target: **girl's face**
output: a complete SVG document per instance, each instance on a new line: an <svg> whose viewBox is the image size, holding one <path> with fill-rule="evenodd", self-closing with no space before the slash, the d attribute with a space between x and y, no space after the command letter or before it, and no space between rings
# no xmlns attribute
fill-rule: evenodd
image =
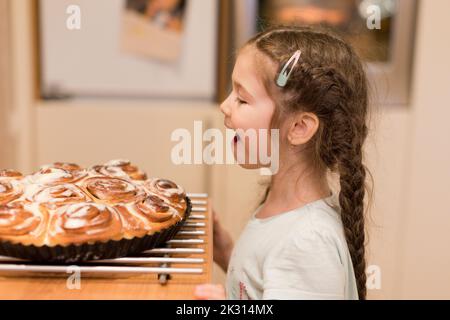
<svg viewBox="0 0 450 320"><path fill-rule="evenodd" d="M245 163L238 162L243 168L254 169L266 166L261 164L259 156L263 141L267 142L263 154L270 155L270 123L275 109L275 105L273 101L269 96L265 88L257 68L257 62L265 59L264 63L269 63L270 67L276 68L274 64L267 58L258 53L257 50L251 47L246 47L240 53L235 64L232 76L232 90L230 94L221 105L220 108L225 117L224 122L225 126L230 129L238 130L233 142L233 147L235 158L237 157L237 150L245 150ZM249 155L256 153L256 163L251 163ZM256 142L250 133L252 131L256 134ZM242 134L242 131L249 134ZM259 54L259 59L255 58Z"/></svg>

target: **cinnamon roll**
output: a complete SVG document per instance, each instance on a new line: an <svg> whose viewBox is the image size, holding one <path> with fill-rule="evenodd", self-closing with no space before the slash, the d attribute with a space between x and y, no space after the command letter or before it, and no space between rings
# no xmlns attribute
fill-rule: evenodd
<svg viewBox="0 0 450 320"><path fill-rule="evenodd" d="M146 181L144 185L149 192L154 193L163 197L171 201L178 201L181 199L185 198L185 192L183 188L172 181L166 179L154 178L155 179L150 179Z"/></svg>
<svg viewBox="0 0 450 320"><path fill-rule="evenodd" d="M136 180L143 181L147 179L147 174L139 170L137 166L131 164L130 160L113 160L108 162L103 165L97 165L92 167L92 171L100 175L119 178Z"/></svg>
<svg viewBox="0 0 450 320"><path fill-rule="evenodd" d="M23 188L21 184L16 181L8 179L2 178L0 178L0 205L6 204L10 202L19 198L23 193Z"/></svg>
<svg viewBox="0 0 450 320"><path fill-rule="evenodd" d="M172 219L181 220L181 216L180 212L168 203L162 198L154 194L150 194L142 200L134 204L134 208L138 213L142 215L151 222L161 223Z"/></svg>
<svg viewBox="0 0 450 320"><path fill-rule="evenodd" d="M144 194L140 187L134 184L129 181L123 179L108 177L93 177L87 179L82 183L87 192L100 202L108 204L125 203L133 202L137 200L144 195Z"/></svg>
<svg viewBox="0 0 450 320"><path fill-rule="evenodd" d="M5 170L0 170L0 178L5 178L18 179L23 178L22 172L21 174L20 172L10 169L3 169Z"/></svg>
<svg viewBox="0 0 450 320"><path fill-rule="evenodd" d="M92 199L82 190L74 184L60 184L62 185L57 185L40 188L31 196L29 200L34 202L39 203L44 205L50 209L55 209L63 205L64 205L82 202L92 202Z"/></svg>
<svg viewBox="0 0 450 320"><path fill-rule="evenodd" d="M133 214L130 209L130 205L116 205L115 208L119 213L122 223L123 228L124 238L129 239L136 237L142 237L148 234L151 229L147 222L141 217L137 214Z"/></svg>
<svg viewBox="0 0 450 320"><path fill-rule="evenodd" d="M35 204L26 204L21 201L17 201L4 205L0 205L0 240L6 240L15 243L19 243L27 245L31 244L38 245L42 245L45 235L48 217L46 210Z"/></svg>
<svg viewBox="0 0 450 320"><path fill-rule="evenodd" d="M178 209L184 211L186 207L185 199L186 195L184 189L178 185L174 182L166 179L155 178L147 180L144 184L145 189L150 193L161 197L166 199L170 202L172 206L174 206Z"/></svg>
<svg viewBox="0 0 450 320"><path fill-rule="evenodd" d="M101 242L106 242L110 240L120 240L122 237L122 223L117 211L113 208L106 205L93 203L79 203L61 207L52 215L49 226L48 235L48 243L50 246L88 243Z"/></svg>
<svg viewBox="0 0 450 320"><path fill-rule="evenodd" d="M81 169L79 170L68 170L61 167L53 166L44 166L37 172L33 174L30 178L31 183L49 185L70 183L74 183L80 180L86 176L87 172Z"/></svg>
<svg viewBox="0 0 450 320"><path fill-rule="evenodd" d="M48 167L52 167L65 170L71 172L81 171L83 170L78 164L65 162L56 162L51 165L47 166Z"/></svg>

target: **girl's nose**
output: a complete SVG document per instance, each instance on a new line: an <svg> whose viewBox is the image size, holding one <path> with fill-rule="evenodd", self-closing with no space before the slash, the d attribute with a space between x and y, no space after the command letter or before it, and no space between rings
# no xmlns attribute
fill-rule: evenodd
<svg viewBox="0 0 450 320"><path fill-rule="evenodd" d="M230 96L229 96L221 103L220 108L221 112L226 116L230 116L231 110L230 106L229 101Z"/></svg>

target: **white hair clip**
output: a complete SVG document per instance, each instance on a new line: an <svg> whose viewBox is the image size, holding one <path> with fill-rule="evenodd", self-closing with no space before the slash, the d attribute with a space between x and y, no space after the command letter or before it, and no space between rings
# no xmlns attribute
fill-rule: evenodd
<svg viewBox="0 0 450 320"><path fill-rule="evenodd" d="M297 64L301 55L301 51L297 50L288 61L284 66L278 77L277 81L276 82L279 87L285 87L290 76L294 68ZM290 68L289 73L288 70L289 66Z"/></svg>

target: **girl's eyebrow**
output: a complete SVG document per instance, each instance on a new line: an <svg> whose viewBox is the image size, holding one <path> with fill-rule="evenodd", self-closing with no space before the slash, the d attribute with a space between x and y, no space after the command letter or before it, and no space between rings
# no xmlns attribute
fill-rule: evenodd
<svg viewBox="0 0 450 320"><path fill-rule="evenodd" d="M240 89L247 95L251 98L253 98L253 96L248 92L242 84L234 80L233 81L234 85L239 89Z"/></svg>

